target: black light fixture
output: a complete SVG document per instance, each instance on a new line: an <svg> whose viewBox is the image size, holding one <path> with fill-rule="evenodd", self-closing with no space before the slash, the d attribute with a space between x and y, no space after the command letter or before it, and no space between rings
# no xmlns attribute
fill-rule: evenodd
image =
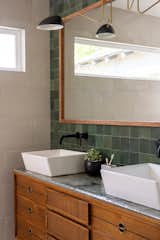
<svg viewBox="0 0 160 240"><path fill-rule="evenodd" d="M99 38L105 39L112 38L116 36L115 31L112 25L112 0L111 0L110 7L110 18L108 18L108 23L104 24L97 30L96 37ZM103 19L104 17L104 0L102 0L103 14Z"/></svg>
<svg viewBox="0 0 160 240"><path fill-rule="evenodd" d="M113 27L111 26L113 25L111 25L107 23L107 24L102 25L98 30L96 34L96 37L99 38L111 38L115 37L115 32Z"/></svg>
<svg viewBox="0 0 160 240"><path fill-rule="evenodd" d="M64 24L62 18L59 16L52 16L50 17L49 17L41 21L39 25L38 24L37 29L41 30L52 31L59 30L64 28Z"/></svg>

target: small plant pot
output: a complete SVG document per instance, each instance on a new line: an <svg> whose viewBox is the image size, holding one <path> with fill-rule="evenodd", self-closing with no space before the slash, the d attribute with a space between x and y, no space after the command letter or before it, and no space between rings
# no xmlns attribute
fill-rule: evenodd
<svg viewBox="0 0 160 240"><path fill-rule="evenodd" d="M88 175L95 176L100 176L100 172L102 161L93 161L85 160L85 171Z"/></svg>

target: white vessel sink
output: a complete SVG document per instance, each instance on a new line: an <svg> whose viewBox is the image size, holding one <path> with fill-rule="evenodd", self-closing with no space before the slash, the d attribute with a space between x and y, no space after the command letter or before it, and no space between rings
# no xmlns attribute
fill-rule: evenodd
<svg viewBox="0 0 160 240"><path fill-rule="evenodd" d="M146 206L160 210L160 165L156 164L152 164L151 163L147 164L144 164L132 165L120 167L104 169L101 169L101 173L106 193L126 200L141 204L145 206Z"/></svg>
<svg viewBox="0 0 160 240"><path fill-rule="evenodd" d="M32 171L41 174L52 177L52 176L56 176L74 174L82 172L84 172L84 158L86 154L86 153L74 151L60 149L57 149L53 150L46 150L42 151L26 152L22 153L22 156L26 170Z"/></svg>

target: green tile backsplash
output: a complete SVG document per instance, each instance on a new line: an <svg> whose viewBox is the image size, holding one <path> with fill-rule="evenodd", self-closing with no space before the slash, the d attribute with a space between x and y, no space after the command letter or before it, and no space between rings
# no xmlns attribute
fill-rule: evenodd
<svg viewBox="0 0 160 240"><path fill-rule="evenodd" d="M107 126L91 125L69 124L60 124L58 120L59 116L58 86L58 32L51 32L50 37L50 49L51 67L50 71L51 81L51 148L60 148L59 141L61 135L66 134L73 133L77 131L83 132L87 131L89 133L89 137L88 141L83 141L81 147L78 140L72 139L65 139L62 147L68 149L78 150L85 151L91 147L95 147L99 150L105 155L110 155L113 151L115 154L115 163L124 164L128 164L148 162L155 162L160 163L160 159L157 158L155 154L155 142L160 136L160 128L138 127ZM65 16L90 4L96 2L96 0L57 0L50 0L50 14L57 14L61 16Z"/></svg>

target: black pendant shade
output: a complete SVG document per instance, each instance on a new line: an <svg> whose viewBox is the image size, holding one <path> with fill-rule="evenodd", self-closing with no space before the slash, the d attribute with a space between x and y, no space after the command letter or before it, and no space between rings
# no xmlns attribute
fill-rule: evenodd
<svg viewBox="0 0 160 240"><path fill-rule="evenodd" d="M50 17L49 17L40 22L40 23L37 27L37 29L42 30L46 30L50 31L59 30L65 27L64 26L64 25L61 17L59 16L52 16Z"/></svg>
<svg viewBox="0 0 160 240"><path fill-rule="evenodd" d="M98 30L96 34L96 37L99 38L105 38L103 39L107 38L111 38L115 37L115 32L113 27L111 27L113 26L109 24L105 24L101 26Z"/></svg>

